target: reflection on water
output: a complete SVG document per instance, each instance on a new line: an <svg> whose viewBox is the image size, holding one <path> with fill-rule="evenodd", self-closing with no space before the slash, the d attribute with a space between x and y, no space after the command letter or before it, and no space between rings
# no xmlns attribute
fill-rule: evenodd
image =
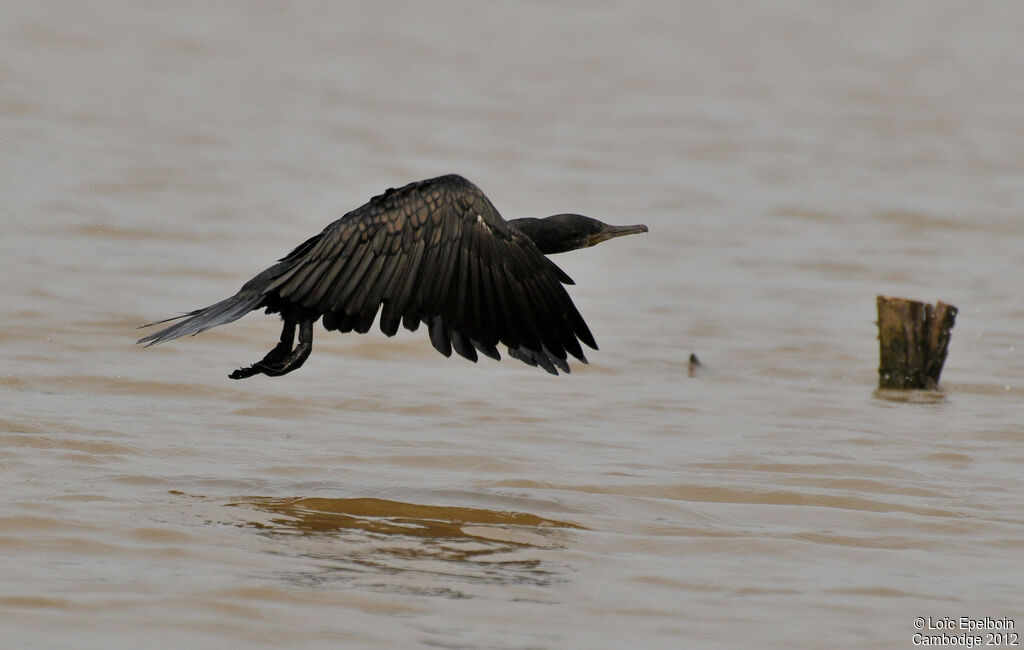
<svg viewBox="0 0 1024 650"><path fill-rule="evenodd" d="M527 513L463 507L422 505L374 498L277 498L252 496L233 500L228 506L246 508L265 515L244 524L270 536L297 536L303 539L290 546L296 554L318 560L319 569L282 576L290 582L319 586L333 581L361 581L366 586L382 590L461 598L473 595L456 585L466 583L547 585L559 581L555 571L530 552L564 546L560 531L583 528L574 523L543 518ZM421 580L428 573L430 581Z"/></svg>
<svg viewBox="0 0 1024 650"><path fill-rule="evenodd" d="M923 389L907 390L881 389L876 389L873 394L876 399L900 403L925 404L937 404L942 402L946 399L945 394L942 390L927 390Z"/></svg>

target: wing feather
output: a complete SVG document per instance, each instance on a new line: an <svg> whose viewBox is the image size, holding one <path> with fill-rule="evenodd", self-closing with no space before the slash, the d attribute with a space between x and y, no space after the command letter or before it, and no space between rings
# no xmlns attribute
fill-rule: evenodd
<svg viewBox="0 0 1024 650"><path fill-rule="evenodd" d="M596 348L592 335L563 287L572 279L542 254L527 236L504 221L489 200L473 185L459 176L445 176L391 190L329 225L321 234L303 243L282 260L283 268L269 288L268 304L292 305L324 314L324 325L331 329L367 331L379 313L382 332L392 336L402 324L410 330L426 322L430 341L441 354L449 355L453 351L475 362L479 354L500 359L496 344L505 344L514 358L554 373L568 372L567 353L585 361L580 343Z"/></svg>

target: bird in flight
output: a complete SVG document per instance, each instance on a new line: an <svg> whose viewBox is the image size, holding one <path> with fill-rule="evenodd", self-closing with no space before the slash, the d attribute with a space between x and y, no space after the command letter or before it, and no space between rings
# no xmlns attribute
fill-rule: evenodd
<svg viewBox="0 0 1024 650"><path fill-rule="evenodd" d="M228 375L235 380L258 375L281 376L300 368L312 352L313 324L320 318L326 330L366 333L378 317L382 333L393 337L400 324L413 331L425 322L433 347L447 357L454 351L475 363L479 353L500 360L497 344L507 345L509 356L553 374L568 372L567 354L587 363L580 342L596 350L596 341L563 286L574 283L547 255L588 247L614 237L648 231L645 225L612 226L582 215L568 214L505 221L482 191L460 175L447 175L390 189L342 217L244 284L236 294L202 309L144 326L180 321L137 341L149 346L232 322L256 309L280 314L284 322L279 343L261 360Z"/></svg>

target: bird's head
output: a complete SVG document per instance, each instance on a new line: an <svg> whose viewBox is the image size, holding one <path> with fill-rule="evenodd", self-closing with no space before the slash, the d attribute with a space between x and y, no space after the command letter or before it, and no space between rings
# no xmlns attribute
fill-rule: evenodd
<svg viewBox="0 0 1024 650"><path fill-rule="evenodd" d="M575 214L559 214L544 218L529 218L515 219L511 221L514 226L533 240L543 254L559 253L589 247L612 238L627 235L647 232L648 228L644 225L614 226L586 216Z"/></svg>

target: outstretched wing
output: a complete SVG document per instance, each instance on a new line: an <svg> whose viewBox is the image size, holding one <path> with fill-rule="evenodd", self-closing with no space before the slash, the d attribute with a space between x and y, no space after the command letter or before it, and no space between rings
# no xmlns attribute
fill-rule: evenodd
<svg viewBox="0 0 1024 650"><path fill-rule="evenodd" d="M586 362L580 343L596 349L593 336L562 285L573 281L541 252L528 237L507 224L484 194L474 185L460 176L449 175L390 190L340 219L284 257L279 267L285 269L266 288L267 303L290 304L324 314L323 323L328 330L367 332L380 312L380 330L394 336L400 323L414 331L422 321L428 325L431 342L437 350L449 357L452 349L475 362L478 352L498 359L497 343L507 344L511 356L557 374L556 367L568 372L567 353Z"/></svg>

